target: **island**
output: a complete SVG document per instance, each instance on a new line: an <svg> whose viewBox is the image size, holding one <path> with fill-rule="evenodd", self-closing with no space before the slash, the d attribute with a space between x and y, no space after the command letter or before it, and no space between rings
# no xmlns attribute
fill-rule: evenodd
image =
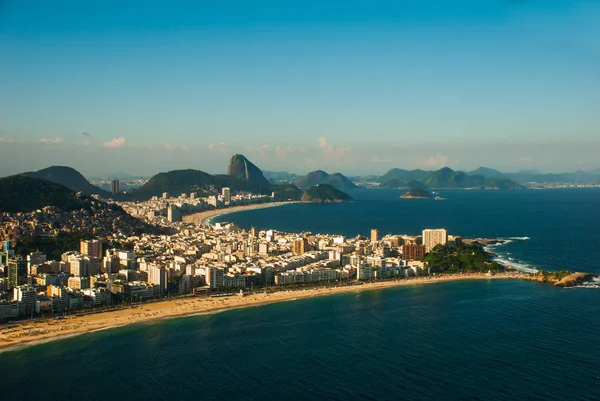
<svg viewBox="0 0 600 401"><path fill-rule="evenodd" d="M420 189L413 189L409 191L400 196L400 198L407 199L429 199L431 198L431 194L426 190Z"/></svg>
<svg viewBox="0 0 600 401"><path fill-rule="evenodd" d="M335 202L333 203L352 201L353 199L347 194L337 189L330 185L326 184L320 184L315 186L311 187L304 192L301 198L302 202L317 203L328 203Z"/></svg>

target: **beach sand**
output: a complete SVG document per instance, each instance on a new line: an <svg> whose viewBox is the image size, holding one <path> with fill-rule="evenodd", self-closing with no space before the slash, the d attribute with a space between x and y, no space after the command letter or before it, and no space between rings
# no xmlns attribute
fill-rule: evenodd
<svg viewBox="0 0 600 401"><path fill-rule="evenodd" d="M275 207L300 202L294 201L283 201L281 202L273 202L257 204L239 206L217 209L186 215L182 217L183 222L189 223L190 222L200 225L207 224L209 219L218 216L241 211L251 210Z"/></svg>
<svg viewBox="0 0 600 401"><path fill-rule="evenodd" d="M211 298L206 296L200 297L180 297L162 301L138 305L124 309L96 313L79 316L75 315L69 316L64 319L42 319L25 321L14 324L0 325L0 349L12 348L34 343L43 342L135 323L145 322L170 317L179 317L204 313L214 313L231 309L263 305L273 303L334 294L372 290L394 287L420 285L454 281L472 280L508 279L523 278L517 274L500 274L492 276L473 274L452 275L427 279L423 278L415 278L407 280L385 281L354 285L348 285L326 288L308 288L278 291L270 293L261 292L245 296L235 295Z"/></svg>

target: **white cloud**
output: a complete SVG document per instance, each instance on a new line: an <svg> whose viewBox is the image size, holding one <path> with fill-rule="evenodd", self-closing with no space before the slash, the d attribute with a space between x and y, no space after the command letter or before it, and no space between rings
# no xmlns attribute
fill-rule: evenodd
<svg viewBox="0 0 600 401"><path fill-rule="evenodd" d="M250 146L247 148L250 153L256 154L261 155L259 156L263 158L266 157L270 151L270 146L268 145L259 145L261 146L254 147L250 147Z"/></svg>
<svg viewBox="0 0 600 401"><path fill-rule="evenodd" d="M120 138L115 138L112 140L108 142L105 142L104 145L105 148L122 148L126 141L127 140L123 137L118 137Z"/></svg>
<svg viewBox="0 0 600 401"><path fill-rule="evenodd" d="M216 144L211 144L208 146L208 150L211 152L215 152L222 153L226 151L226 144L223 142Z"/></svg>
<svg viewBox="0 0 600 401"><path fill-rule="evenodd" d="M83 142L83 146L88 146L90 144L90 140L84 140Z"/></svg>
<svg viewBox="0 0 600 401"><path fill-rule="evenodd" d="M332 145L327 143L326 139L323 136L318 139L320 149L322 150L325 161L341 161L344 157L350 153L350 148L344 147L335 147Z"/></svg>
<svg viewBox="0 0 600 401"><path fill-rule="evenodd" d="M457 164L457 161L446 155L439 154L435 156L430 156L422 163L429 167L438 169L444 167Z"/></svg>
<svg viewBox="0 0 600 401"><path fill-rule="evenodd" d="M48 144L59 144L64 142L64 139L62 138L46 138L44 137L40 139L40 142Z"/></svg>
<svg viewBox="0 0 600 401"><path fill-rule="evenodd" d="M522 163L529 163L533 162L534 159L530 156L520 156L519 158L519 162Z"/></svg>
<svg viewBox="0 0 600 401"><path fill-rule="evenodd" d="M172 145L168 144L164 144L163 147L165 150L172 151L174 150L174 147Z"/></svg>
<svg viewBox="0 0 600 401"><path fill-rule="evenodd" d="M187 151L191 150L191 149L188 145L184 145L179 148L183 151Z"/></svg>

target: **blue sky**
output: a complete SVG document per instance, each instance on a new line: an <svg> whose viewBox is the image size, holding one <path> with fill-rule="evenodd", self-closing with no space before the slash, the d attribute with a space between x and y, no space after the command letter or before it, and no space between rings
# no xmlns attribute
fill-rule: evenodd
<svg viewBox="0 0 600 401"><path fill-rule="evenodd" d="M56 1L0 0L0 176L54 165L70 165L89 176L116 170L145 175L178 168L196 168L211 172L224 172L229 156L242 152L262 168L303 173L319 168L351 174L382 173L391 167L471 169L483 165L510 171L533 168L550 171L600 168L600 40L600 4L596 1L513 0L445 1L185 1Z"/></svg>

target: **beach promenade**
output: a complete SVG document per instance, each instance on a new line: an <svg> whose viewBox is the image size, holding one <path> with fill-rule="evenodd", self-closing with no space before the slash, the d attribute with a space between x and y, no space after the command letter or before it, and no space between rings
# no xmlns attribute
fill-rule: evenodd
<svg viewBox="0 0 600 401"><path fill-rule="evenodd" d="M14 324L0 325L0 349L4 349L33 344L125 325L159 320L163 318L182 317L187 315L206 314L239 308L257 306L312 297L406 286L423 285L455 281L470 280L521 279L520 275L512 273L504 273L491 276L480 274L449 275L430 278L416 278L374 282L361 284L357 282L353 285L346 284L335 287L319 287L307 286L300 289L288 290L283 289L273 292L256 292L247 296L234 295L215 297L204 296L200 297L188 296L137 305L121 309L90 314L68 316L63 319L40 319L24 321Z"/></svg>

